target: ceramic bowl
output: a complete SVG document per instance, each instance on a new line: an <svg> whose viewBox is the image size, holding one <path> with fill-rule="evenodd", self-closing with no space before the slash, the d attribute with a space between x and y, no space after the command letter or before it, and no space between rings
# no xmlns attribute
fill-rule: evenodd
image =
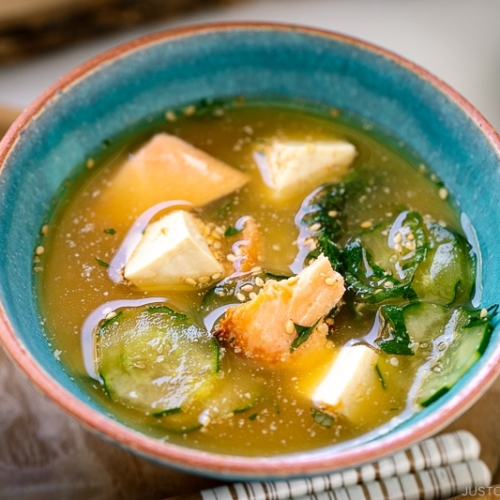
<svg viewBox="0 0 500 500"><path fill-rule="evenodd" d="M163 111L207 98L226 96L270 97L309 101L348 112L388 132L411 148L442 178L472 223L481 251L480 270L484 305L500 303L500 241L494 229L500 226L500 138L478 111L454 90L418 66L394 54L364 42L341 35L303 27L259 24L229 24L192 27L151 35L106 52L75 69L50 88L26 109L3 139L0 150L0 258L1 342L20 368L45 395L88 428L130 450L171 466L202 474L233 479L287 477L310 475L363 463L401 449L444 428L483 394L500 370L500 329L496 327L485 354L449 393L390 432L372 435L363 440L303 453L265 457L228 456L194 450L156 440L115 421L73 381L56 358L39 322L33 288L33 254L42 221L59 187L75 168L108 137L112 137Z"/></svg>

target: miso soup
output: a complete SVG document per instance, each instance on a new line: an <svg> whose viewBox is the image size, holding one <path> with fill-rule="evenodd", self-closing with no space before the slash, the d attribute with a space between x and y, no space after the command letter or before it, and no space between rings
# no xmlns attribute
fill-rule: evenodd
<svg viewBox="0 0 500 500"><path fill-rule="evenodd" d="M172 111L116 138L106 138L100 151L91 151L85 163L64 186L45 222L33 262L41 317L55 355L73 377L116 419L157 438L191 447L228 454L273 455L317 448L351 439L385 426L391 428L445 394L486 349L496 308L479 308L475 302L477 251L461 226L462 215L442 182L413 153L395 139L343 112L274 103L249 103L238 99L219 103L203 103Z"/></svg>

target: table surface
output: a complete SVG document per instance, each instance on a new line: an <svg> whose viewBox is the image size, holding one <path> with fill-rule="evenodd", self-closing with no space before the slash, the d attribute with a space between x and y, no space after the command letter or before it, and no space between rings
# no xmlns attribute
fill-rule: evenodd
<svg viewBox="0 0 500 500"><path fill-rule="evenodd" d="M68 47L31 59L0 67L0 104L20 109L26 106L49 85L73 67L108 48L150 32L195 23L238 20L255 20L304 24L337 31L363 39L389 49L423 66L460 92L500 131L500 28L500 0L278 0L249 0L218 8L208 8L159 23L145 25ZM130 454L90 434L35 391L24 379L0 350L0 499L115 499L158 499L191 493L214 484L213 480L189 475L165 468ZM493 472L493 482L500 482L499 462L500 428L497 406L500 399L500 382L497 382L476 405L449 428L453 429L466 428L475 433L482 443L482 458Z"/></svg>

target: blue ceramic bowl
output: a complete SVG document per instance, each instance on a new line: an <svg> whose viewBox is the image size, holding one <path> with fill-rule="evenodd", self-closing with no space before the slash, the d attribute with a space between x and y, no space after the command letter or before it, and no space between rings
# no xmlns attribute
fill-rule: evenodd
<svg viewBox="0 0 500 500"><path fill-rule="evenodd" d="M99 434L135 452L182 469L227 478L265 478L314 474L363 463L407 446L443 428L467 408L489 387L500 369L500 328L496 328L484 356L447 395L392 431L364 439L363 447L354 442L310 452L266 458L227 456L193 450L152 439L115 421L74 382L56 359L39 323L33 290L32 257L43 218L60 184L107 138L115 136L163 111L206 98L229 96L263 97L311 101L362 117L365 122L389 132L413 149L444 181L473 225L482 252L483 304L500 304L500 241L494 229L500 227L500 138L483 117L461 96L426 71L390 52L344 36L301 27L254 24L232 24L187 28L146 37L110 51L77 68L50 88L21 115L1 143L0 152L0 299L1 303L0 336L7 351L38 388L68 413Z"/></svg>

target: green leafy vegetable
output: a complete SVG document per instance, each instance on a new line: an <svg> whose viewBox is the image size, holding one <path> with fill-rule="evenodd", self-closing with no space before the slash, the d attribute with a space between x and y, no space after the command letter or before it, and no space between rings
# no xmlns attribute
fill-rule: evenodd
<svg viewBox="0 0 500 500"><path fill-rule="evenodd" d="M313 418L314 422L326 428L331 428L335 421L334 417L316 408L312 407L310 409L311 414Z"/></svg>
<svg viewBox="0 0 500 500"><path fill-rule="evenodd" d="M414 353L410 346L411 340L406 327L402 307L391 305L382 305L379 310L382 328L381 333L376 341L381 350L389 354L404 355L413 355Z"/></svg>
<svg viewBox="0 0 500 500"><path fill-rule="evenodd" d="M106 262L96 257L95 258L95 259L99 266L107 268L109 267L109 263Z"/></svg>
<svg viewBox="0 0 500 500"><path fill-rule="evenodd" d="M112 235L116 234L116 230L112 228L107 228L103 230L105 234Z"/></svg>
<svg viewBox="0 0 500 500"><path fill-rule="evenodd" d="M229 237L234 236L242 231L242 229L237 229L237 228L232 226L228 226L225 231L224 234L225 237Z"/></svg>
<svg viewBox="0 0 500 500"><path fill-rule="evenodd" d="M292 352L296 349L308 339L322 318L320 317L314 324L308 327L298 325L294 323L295 328L298 335L298 337L293 341L291 345L290 350Z"/></svg>

